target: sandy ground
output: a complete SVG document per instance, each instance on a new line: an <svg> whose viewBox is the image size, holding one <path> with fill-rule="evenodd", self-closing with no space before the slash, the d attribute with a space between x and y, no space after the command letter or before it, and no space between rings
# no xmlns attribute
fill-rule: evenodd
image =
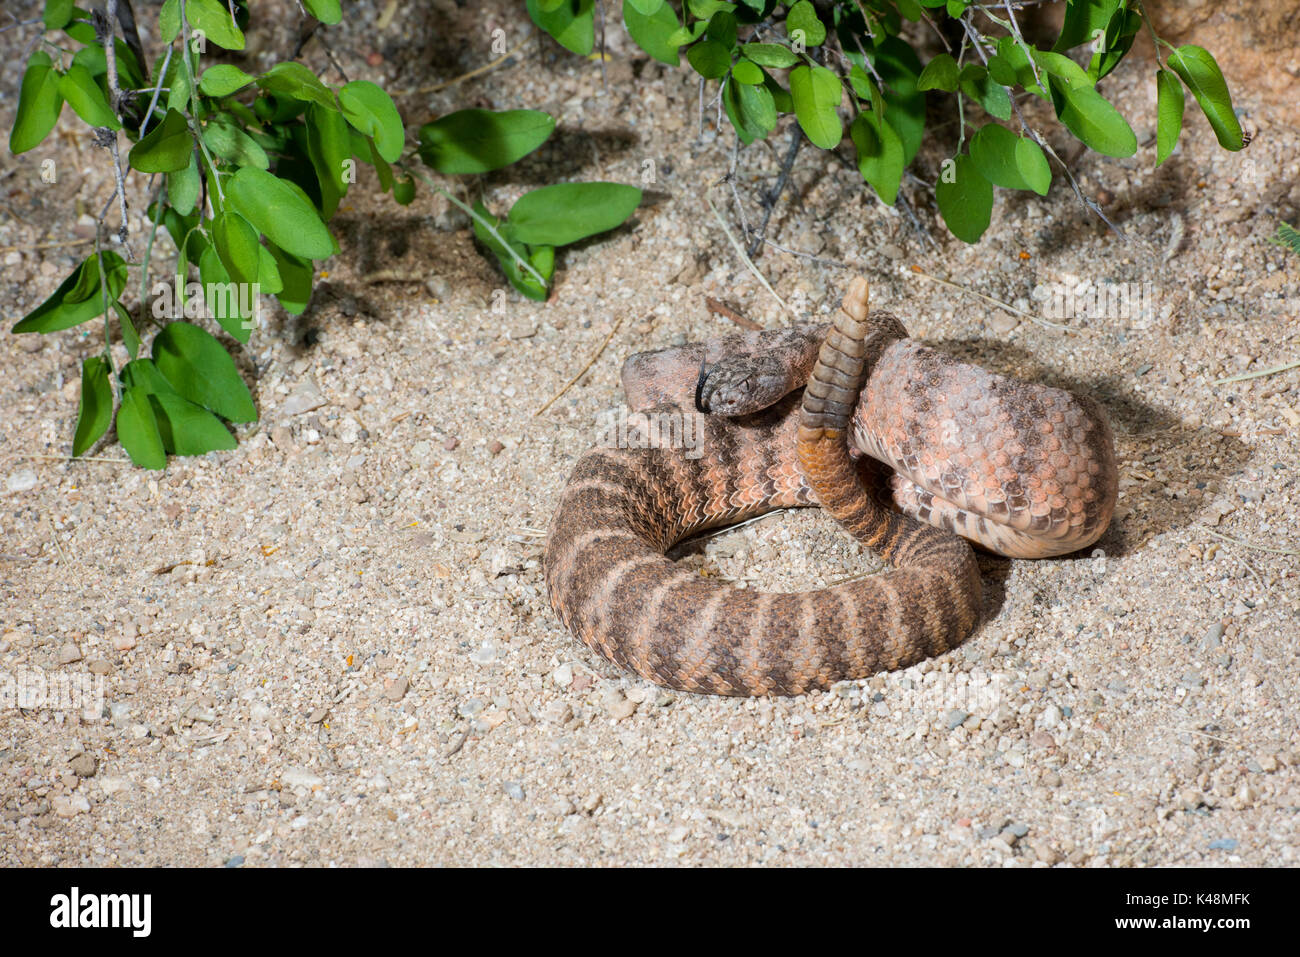
<svg viewBox="0 0 1300 957"><path fill-rule="evenodd" d="M704 307L709 294L769 326L790 320L737 259L703 200L738 218L724 176L735 140L709 107L700 125L695 81L633 55L617 28L603 84L600 65L529 45L526 60L441 92L401 100L412 129L432 115L465 106L546 108L561 128L536 156L481 183L488 204L502 210L524 189L565 178L646 184L647 201L629 225L562 254L553 302L524 302L474 248L464 219L427 191L407 210L374 198L364 178L335 222L344 252L326 264L311 311L297 319L274 310L238 360L263 415L234 452L172 461L161 475L131 468L111 436L80 462L64 461L75 421L79 362L101 344L98 323L47 337L9 337L0 353L0 678L103 682L103 712L89 716L48 706L0 711L0 862L7 864L951 864L1018 865L1295 864L1300 832L1297 637L1300 369L1226 384L1216 380L1300 360L1299 262L1265 240L1300 205L1293 69L1254 85L1228 71L1237 103L1260 133L1248 152L1225 154L1193 107L1180 152L1156 172L1150 63L1128 63L1106 90L1146 145L1128 161L1081 154L1034 102L1028 108L1126 237L1121 240L1082 209L1059 175L1048 199L1001 193L989 234L974 248L946 236L920 181L905 188L937 244L866 193L852 165L807 147L769 233L782 246L847 264L922 339L987 367L1097 395L1113 417L1121 466L1120 510L1096 552L1043 562L984 559L986 621L961 649L917 667L794 700L728 700L669 693L622 674L565 633L546 603L539 556L552 505L576 456L594 441L598 413L619 405L618 366L630 353L732 330ZM0 156L0 302L7 326L49 294L86 248L31 246L74 238L111 193L104 157L66 111L56 140L22 157ZM442 4L378 31L372 3L332 43L349 74L399 88L436 83L490 61L491 30L521 36L514 6ZM683 562L750 587L800 589L864 571L872 562L819 512L783 513L687 549ZM1052 329L918 276L912 266L1032 312L1049 283L1135 283L1154 305L1146 316L1074 315ZM757 262L778 293L811 315L832 310L849 272L768 248ZM738 156L737 187L752 222L786 145L785 129ZM0 120L8 128L29 28L6 32ZM953 128L924 148L914 173L932 183ZM535 415L614 331L597 361L546 413ZM254 45L284 49L287 15ZM55 188L38 179L46 157L65 170ZM1231 37L1210 22L1203 42L1219 52ZM140 238L144 195L134 192L132 233Z"/></svg>

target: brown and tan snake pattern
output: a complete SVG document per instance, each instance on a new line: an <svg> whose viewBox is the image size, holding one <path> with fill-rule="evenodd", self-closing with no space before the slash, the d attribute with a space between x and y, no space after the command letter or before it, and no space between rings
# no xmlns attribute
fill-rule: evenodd
<svg viewBox="0 0 1300 957"><path fill-rule="evenodd" d="M796 694L936 656L961 642L978 623L982 587L970 540L1007 557L1045 557L1074 551L1097 541L1111 518L1118 489L1112 433L1100 407L1091 399L989 373L911 341L899 321L885 314L868 314L866 281L854 280L834 325L748 333L632 357L623 368L629 406L672 416L705 409L696 442L630 441L649 448L597 447L582 455L561 495L548 538L543 564L551 603L568 629L609 660L655 682L687 691L735 695ZM734 523L776 508L819 503L841 524L895 567L890 571L815 591L764 594L707 580L664 557L673 545L703 530ZM888 482L873 481L871 463L857 451L889 467Z"/></svg>

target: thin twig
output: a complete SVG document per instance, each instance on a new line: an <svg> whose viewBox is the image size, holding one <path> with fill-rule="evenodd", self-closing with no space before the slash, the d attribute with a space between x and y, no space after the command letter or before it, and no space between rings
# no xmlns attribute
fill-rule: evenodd
<svg viewBox="0 0 1300 957"><path fill-rule="evenodd" d="M766 291L788 312L793 312L788 304L776 293L767 280L757 268L726 223L724 219L709 198L705 196L705 202L709 207L730 242L746 266L754 275Z"/></svg>
<svg viewBox="0 0 1300 957"><path fill-rule="evenodd" d="M762 222L752 234L751 244L748 253L749 258L756 256L761 248L764 236L774 209L786 187L797 155L803 140L802 128L796 123L792 125L791 137L786 154L782 162L777 182L773 188L763 200L764 214Z"/></svg>
<svg viewBox="0 0 1300 957"><path fill-rule="evenodd" d="M1277 549L1230 537L1222 534L1202 525L1200 529L1213 537L1238 546L1279 555L1290 556L1300 556L1300 550Z"/></svg>
<svg viewBox="0 0 1300 957"><path fill-rule="evenodd" d="M561 397L594 365L622 324L623 316L619 315L609 333L587 362L557 393L535 412L534 416L540 415L544 412L556 401Z"/></svg>
<svg viewBox="0 0 1300 957"><path fill-rule="evenodd" d="M761 330L763 327L732 309L724 303L710 296L705 296L706 309L713 314L727 319L746 330Z"/></svg>
<svg viewBox="0 0 1300 957"><path fill-rule="evenodd" d="M1300 367L1300 360L1268 369L1255 372L1245 373L1215 380L1213 384L1218 385L1248 380L1267 376L1295 368Z"/></svg>
<svg viewBox="0 0 1300 957"><path fill-rule="evenodd" d="M75 246L83 245L94 242L94 238L84 238L75 240L47 242L32 244L23 244L0 247L0 253L5 253L13 251L26 251Z"/></svg>
<svg viewBox="0 0 1300 957"><path fill-rule="evenodd" d="M500 57L480 67L447 81L427 87L415 88L392 92L392 97L435 93L488 72L503 64L521 50L533 34L529 31L515 47Z"/></svg>
<svg viewBox="0 0 1300 957"><path fill-rule="evenodd" d="M1075 328L1051 322L1035 315L973 289L927 273L918 266L913 265L910 270L916 274L948 287L973 295L995 306L1026 318L1041 325L1069 333L1080 333L1088 330L1081 328Z"/></svg>

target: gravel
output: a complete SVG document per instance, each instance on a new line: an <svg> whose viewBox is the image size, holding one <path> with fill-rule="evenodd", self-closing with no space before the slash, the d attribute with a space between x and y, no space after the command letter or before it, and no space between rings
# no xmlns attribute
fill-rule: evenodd
<svg viewBox="0 0 1300 957"><path fill-rule="evenodd" d="M0 488L0 677L35 674L104 691L89 712L43 707L0 714L0 866L594 865L1157 866L1300 865L1297 578L1297 539L1300 371L1215 386L1216 379L1300 355L1295 313L1298 261L1267 242L1277 218L1300 209L1300 149L1289 86L1241 83L1228 30L1167 38L1210 46L1228 70L1235 103L1270 132L1241 154L1219 151L1203 124L1156 175L1153 146L1127 161L1086 154L1070 163L1086 192L1111 191L1122 246L1060 186L1043 199L1000 194L989 235L977 248L946 238L922 186L905 184L911 206L940 244L930 248L901 215L864 194L857 169L807 148L768 229L772 240L871 275L874 301L901 314L914 334L971 362L1094 395L1112 417L1122 477L1118 515L1093 556L1034 562L981 557L985 621L960 649L909 669L792 700L735 700L668 692L622 672L566 632L549 607L540 563L546 527L575 457L592 443L599 413L620 403L619 365L631 353L734 331L704 306L708 295L771 327L791 320L736 258L699 195L730 170L734 136L697 128L698 87L688 72L640 62L631 99L631 50L617 25L609 29L608 94L598 64L566 55L498 69L405 106L410 124L472 104L546 108L564 130L601 131L598 150L558 135L507 176L484 179L484 200L500 213L523 191L556 178L639 182L651 159L658 178L632 224L561 252L553 302L524 301L477 250L459 212L426 190L404 211L359 182L337 220L342 253L322 265L312 309L299 319L272 308L238 360L264 418L238 428L238 450L173 461L159 474L123 466L120 446L101 442L83 462L61 460L76 424L80 361L100 348L96 323L46 337L39 351L5 350L0 432L7 459ZM822 513L805 509L773 516L683 549L682 566L753 588L800 591L879 567ZM361 15L340 25L335 49L354 78L436 83L491 60L483 22L520 23L517 6L492 3L415 5L401 32L377 45ZM103 156L63 192L34 188L30 170L61 153L53 142L10 162L0 244L22 249L0 273L7 321L30 311L84 255L84 248L30 248L71 233L74 189L85 202L112 193ZM916 276L912 264L1010 304L1050 282L1152 282L1156 316L1068 318L1069 336ZM767 248L754 263L800 315L829 316L846 271ZM1148 64L1125 64L1106 94L1127 117L1152 117ZM779 154L760 145L741 151L734 183L755 219L757 190L775 179ZM432 74L412 36L465 36L457 61ZM7 31L0 83L17 90L25 32ZM534 413L578 372L621 318L607 349L544 414ZM135 177L131 241L143 238L144 178ZM271 25L267 49L292 48L292 17ZM393 48L384 74L346 51ZM927 143L916 173L932 182L943 153ZM1026 118L1057 136L1049 106L1031 101ZM1163 262L1176 215L1187 222L1181 253ZM420 276L414 283L368 281L387 269ZM730 192L710 194L734 223ZM173 263L165 236L153 256Z"/></svg>

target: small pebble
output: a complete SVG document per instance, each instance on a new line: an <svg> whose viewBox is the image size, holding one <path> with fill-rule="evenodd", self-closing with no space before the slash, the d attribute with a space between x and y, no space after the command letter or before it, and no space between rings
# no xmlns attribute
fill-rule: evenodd
<svg viewBox="0 0 1300 957"><path fill-rule="evenodd" d="M521 800L525 798L525 793L523 789L518 783L511 781L503 782L503 789L509 798L516 800Z"/></svg>
<svg viewBox="0 0 1300 957"><path fill-rule="evenodd" d="M80 778L89 778L94 776L98 768L98 760L91 754L84 752L71 759L70 766L73 772Z"/></svg>
<svg viewBox="0 0 1300 957"><path fill-rule="evenodd" d="M953 730L960 726L969 716L968 712L957 709L951 709L946 715L944 719L944 723L949 730Z"/></svg>
<svg viewBox="0 0 1300 957"><path fill-rule="evenodd" d="M392 682L385 690L385 696L391 701L400 701L406 694L409 687L409 680L405 677L399 677Z"/></svg>
<svg viewBox="0 0 1300 957"><path fill-rule="evenodd" d="M82 659L81 652L75 643L67 642L61 648L58 657L58 664L63 665L74 663Z"/></svg>
<svg viewBox="0 0 1300 957"><path fill-rule="evenodd" d="M490 453L494 456L499 454L506 447L499 441L495 440L489 444L488 448Z"/></svg>
<svg viewBox="0 0 1300 957"><path fill-rule="evenodd" d="M22 469L11 474L7 480L7 488L9 492L13 493L29 491L36 486L38 480L37 473L31 469Z"/></svg>

